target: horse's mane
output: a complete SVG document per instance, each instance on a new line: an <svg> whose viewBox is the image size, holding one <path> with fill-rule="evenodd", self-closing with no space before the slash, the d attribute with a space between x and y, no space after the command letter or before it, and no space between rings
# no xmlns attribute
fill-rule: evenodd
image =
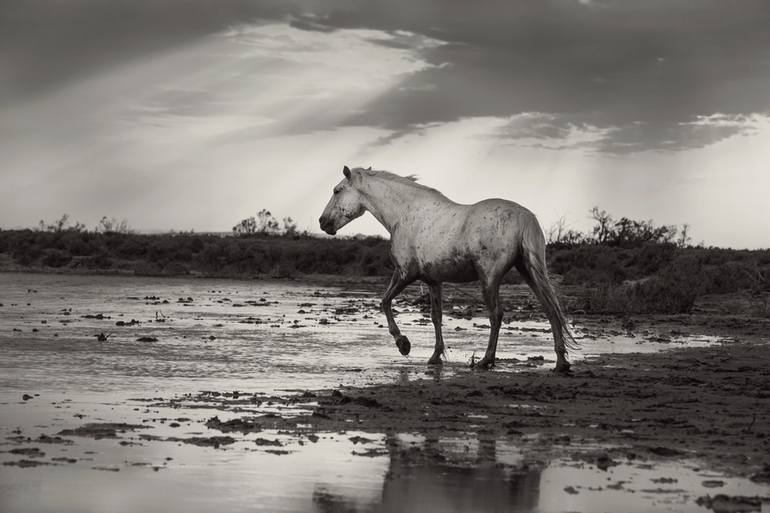
<svg viewBox="0 0 770 513"><path fill-rule="evenodd" d="M419 183L417 175L412 174L404 176L385 170L364 169L360 168L361 173L367 176L373 177L404 184L417 188L436 193L443 196L440 192L435 189Z"/></svg>

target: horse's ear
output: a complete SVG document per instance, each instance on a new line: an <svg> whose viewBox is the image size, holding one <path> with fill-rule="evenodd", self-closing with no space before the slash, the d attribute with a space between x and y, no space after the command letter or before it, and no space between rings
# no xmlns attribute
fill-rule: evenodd
<svg viewBox="0 0 770 513"><path fill-rule="evenodd" d="M346 178L349 179L351 178L351 172L349 168L345 165L343 168L343 173Z"/></svg>
<svg viewBox="0 0 770 513"><path fill-rule="evenodd" d="M371 171L372 169L372 168L370 165L367 169L367 171Z"/></svg>

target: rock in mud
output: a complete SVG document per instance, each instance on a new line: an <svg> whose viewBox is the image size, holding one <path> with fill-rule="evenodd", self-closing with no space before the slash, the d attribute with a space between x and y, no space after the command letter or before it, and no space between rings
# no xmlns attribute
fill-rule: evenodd
<svg viewBox="0 0 770 513"><path fill-rule="evenodd" d="M92 469L95 470L113 472L119 472L120 468L113 466L93 466Z"/></svg>
<svg viewBox="0 0 770 513"><path fill-rule="evenodd" d="M723 494L719 494L712 497L708 495L699 498L695 501L698 505L711 510L717 513L738 513L759 512L762 508L762 499L757 496L753 497L741 496L730 496Z"/></svg>
<svg viewBox="0 0 770 513"><path fill-rule="evenodd" d="M254 441L256 445L261 446L279 446L279 447L283 445L279 440L271 440L263 438L256 438Z"/></svg>
<svg viewBox="0 0 770 513"><path fill-rule="evenodd" d="M60 436L49 436L42 433L34 442L40 443L53 444L68 445L72 445L74 442L71 440L59 437Z"/></svg>
<svg viewBox="0 0 770 513"><path fill-rule="evenodd" d="M216 416L206 421L205 426L210 429L215 429L225 433L232 432L248 433L255 432L259 432L264 429L258 419L238 418L223 422Z"/></svg>
<svg viewBox="0 0 770 513"><path fill-rule="evenodd" d="M374 442L374 440L372 439L367 438L359 436L353 436L348 439L355 445L358 444L366 444Z"/></svg>
<svg viewBox="0 0 770 513"><path fill-rule="evenodd" d="M61 431L56 435L89 437L97 439L108 438L117 438L119 433L124 433L128 431L133 431L137 429L149 429L149 426L123 423L89 423L74 429L66 429Z"/></svg>
<svg viewBox="0 0 770 513"><path fill-rule="evenodd" d="M72 464L77 463L77 458L63 457L56 457L52 458L52 461L65 463Z"/></svg>
<svg viewBox="0 0 770 513"><path fill-rule="evenodd" d="M12 449L8 452L12 454L23 455L32 458L36 458L45 456L45 452L44 454L39 448L34 447L30 448L20 448Z"/></svg>
<svg viewBox="0 0 770 513"><path fill-rule="evenodd" d="M611 466L619 464L613 460L608 454L604 453L597 457L596 461L596 465L600 470L605 471Z"/></svg>
<svg viewBox="0 0 770 513"><path fill-rule="evenodd" d="M42 461L21 459L23 460L4 462L3 465L8 466L16 466L20 468L29 468L41 466L54 465L53 463Z"/></svg>
<svg viewBox="0 0 770 513"><path fill-rule="evenodd" d="M209 447L218 448L224 445L229 445L235 443L235 439L229 436L214 436L210 437L202 437L180 438L176 438L174 437L165 439L168 441L174 441L204 447Z"/></svg>
<svg viewBox="0 0 770 513"><path fill-rule="evenodd" d="M651 453L659 456L666 457L670 457L681 456L685 454L685 452L680 450L667 447L663 446L655 446L653 447L648 447L647 450Z"/></svg>

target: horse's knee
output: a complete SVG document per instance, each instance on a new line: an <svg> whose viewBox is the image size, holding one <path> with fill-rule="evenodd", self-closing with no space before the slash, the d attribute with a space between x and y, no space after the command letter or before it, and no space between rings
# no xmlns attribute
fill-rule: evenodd
<svg viewBox="0 0 770 513"><path fill-rule="evenodd" d="M504 314L502 308L495 308L490 310L489 314L490 322L494 324L501 325Z"/></svg>

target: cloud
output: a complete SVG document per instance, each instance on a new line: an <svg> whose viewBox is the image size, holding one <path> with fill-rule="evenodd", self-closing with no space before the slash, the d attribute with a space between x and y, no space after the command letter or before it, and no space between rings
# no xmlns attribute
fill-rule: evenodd
<svg viewBox="0 0 770 513"><path fill-rule="evenodd" d="M398 88L388 92L349 122L365 126L379 126L400 134L427 124L480 116L510 117L529 112L542 112L609 130L607 143L597 149L614 153L652 149L696 147L708 140L731 136L736 130L725 127L703 131L686 124L699 117L719 111L732 116L770 113L766 84L770 82L770 68L766 65L770 50L770 2L750 0L740 6L714 0L697 2L669 1L632 2L611 0L590 3L591 10L577 1L487 2L468 10L465 2L388 3L388 9L367 4L354 8L329 8L322 21L328 27L377 27L387 30L402 29L445 41L440 47L421 49L423 58L434 65L406 78Z"/></svg>
<svg viewBox="0 0 770 513"><path fill-rule="evenodd" d="M756 134L759 127L764 125L770 117L759 115L729 115L721 113L697 116L690 121L652 124L640 121L616 126L592 124L590 116L572 115L559 115L544 113L525 113L513 116L499 129L492 136L504 144L551 149L582 149L586 151L613 154L626 154L653 151L671 152L704 147L734 136L746 136Z"/></svg>
<svg viewBox="0 0 770 513"><path fill-rule="evenodd" d="M390 2L352 2L348 0L201 0L113 0L109 2L30 0L6 5L0 20L0 64L11 73L0 89L0 103L12 104L111 68L228 30L258 51L288 60L293 49L305 57L314 50L283 41L253 40L255 33L242 29L257 24L284 24L299 32L318 35L309 44L325 48L328 40L356 32L374 45L413 52L413 60L428 64L405 72L394 86L350 116L338 116L336 126L366 126L404 133L431 124L475 117L510 117L537 111L609 131L609 140L599 151L617 152L684 147L697 146L712 138L732 136L736 127L713 127L704 131L688 124L699 117L719 112L731 116L770 113L770 99L766 91L770 78L770 1L744 0L738 4L721 0L647 0L639 3L626 0L491 0L470 5L464 0L394 0ZM380 58L373 48L369 61ZM328 84L317 84L318 91L324 91ZM378 80L375 74L361 79Z"/></svg>

